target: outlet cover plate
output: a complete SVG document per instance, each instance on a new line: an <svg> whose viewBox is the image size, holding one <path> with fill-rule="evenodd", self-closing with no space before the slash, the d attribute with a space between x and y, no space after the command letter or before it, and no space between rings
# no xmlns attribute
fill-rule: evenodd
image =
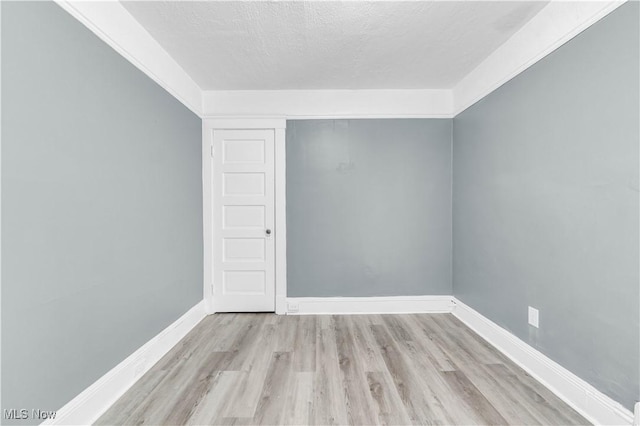
<svg viewBox="0 0 640 426"><path fill-rule="evenodd" d="M533 307L529 306L528 309L528 323L532 326L539 328L539 311Z"/></svg>

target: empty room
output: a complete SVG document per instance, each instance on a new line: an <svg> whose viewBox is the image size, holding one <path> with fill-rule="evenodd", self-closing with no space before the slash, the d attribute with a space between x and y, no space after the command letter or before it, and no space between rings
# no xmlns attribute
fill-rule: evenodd
<svg viewBox="0 0 640 426"><path fill-rule="evenodd" d="M1 67L0 423L10 425L617 425L640 426L640 1L0 1Z"/></svg>

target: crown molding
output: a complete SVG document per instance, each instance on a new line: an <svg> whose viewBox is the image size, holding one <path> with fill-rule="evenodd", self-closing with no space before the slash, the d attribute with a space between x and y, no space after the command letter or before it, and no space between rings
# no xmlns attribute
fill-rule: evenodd
<svg viewBox="0 0 640 426"><path fill-rule="evenodd" d="M626 2L626 0L616 1L566 1L552 0L548 5L458 83L453 89L454 115L457 115L570 40L584 30Z"/></svg>
<svg viewBox="0 0 640 426"><path fill-rule="evenodd" d="M453 89L347 90L253 90L203 91L185 71L135 19L118 1L79 1L55 0L57 4L86 26L99 37L200 117L253 117L276 116L294 119L317 118L452 118L543 58L627 1L571 1L553 0L533 18L458 83Z"/></svg>
<svg viewBox="0 0 640 426"><path fill-rule="evenodd" d="M453 117L453 101L450 90L264 90L248 91L238 90L236 91L204 91L203 96L203 112L205 117L248 116L280 116L293 119L314 118L449 118Z"/></svg>
<svg viewBox="0 0 640 426"><path fill-rule="evenodd" d="M55 0L58 5L83 24L106 43L148 76L197 115L202 117L202 90L184 70L160 45L128 11L117 1L77 1Z"/></svg>

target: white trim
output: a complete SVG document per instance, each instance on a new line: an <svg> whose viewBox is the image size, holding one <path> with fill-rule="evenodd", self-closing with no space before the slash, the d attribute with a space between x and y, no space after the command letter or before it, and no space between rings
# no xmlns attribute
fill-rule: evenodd
<svg viewBox="0 0 640 426"><path fill-rule="evenodd" d="M276 128L275 131L275 237L275 293L276 313L282 315L286 313L287 271L287 250L286 245L287 241L286 218L286 132L285 128Z"/></svg>
<svg viewBox="0 0 640 426"><path fill-rule="evenodd" d="M202 117L202 90L184 70L118 1L77 1L55 0L57 4L83 24L101 39L181 102L198 116Z"/></svg>
<svg viewBox="0 0 640 426"><path fill-rule="evenodd" d="M594 424L603 425L631 425L633 420L633 414L620 404L604 394L585 381L550 359L509 332L458 300L454 298L455 307L452 311L454 315L479 335L500 351L587 419Z"/></svg>
<svg viewBox="0 0 640 426"><path fill-rule="evenodd" d="M55 418L41 423L47 425L61 425L92 424L145 373L156 363L205 317L204 302L199 302L172 324L158 334L95 382L59 410Z"/></svg>
<svg viewBox="0 0 640 426"><path fill-rule="evenodd" d="M213 246L214 242L213 229L213 139L214 120L202 119L202 167L203 183L202 187L203 195L203 245L204 258L203 265L204 269L203 274L203 294L205 305L206 313L211 314L215 313L213 298L213 281L214 271Z"/></svg>
<svg viewBox="0 0 640 426"><path fill-rule="evenodd" d="M271 90L203 91L203 112L206 117L242 116L263 116L276 115L292 119L315 118L451 118L453 114L453 102L451 90L443 90Z"/></svg>
<svg viewBox="0 0 640 426"><path fill-rule="evenodd" d="M604 1L565 1L553 0L533 18L451 89L295 90L251 90L203 91L185 71L117 0L107 2L55 0L57 4L86 26L100 38L200 117L261 117L274 115L294 119L391 118L452 118L520 73L623 4L626 0Z"/></svg>
<svg viewBox="0 0 640 426"><path fill-rule="evenodd" d="M565 1L553 0L533 18L451 89L295 90L251 90L203 91L185 71L117 0L104 2L55 0L57 4L86 26L99 37L200 117L261 117L274 115L294 119L391 118L452 118L520 73L623 4L626 0L604 1Z"/></svg>
<svg viewBox="0 0 640 426"><path fill-rule="evenodd" d="M1 235L2 235L2 198L1 194L2 182L2 174L1 170L2 158L2 138L0 137L0 241L2 241ZM2 318L2 277L2 250L1 248L2 244L0 244L0 318ZM2 61L1 46L0 42L0 99L2 99L2 68L1 63ZM0 101L0 136L2 134L2 102ZM2 373L0 370L0 405L2 405ZM0 367L2 364L2 340L0 337ZM2 33L1 29L2 25L2 19L1 14L2 8L0 4L0 36Z"/></svg>
<svg viewBox="0 0 640 426"><path fill-rule="evenodd" d="M549 4L459 82L453 90L455 116L484 97L552 52L627 1L564 1L552 0Z"/></svg>
<svg viewBox="0 0 640 426"><path fill-rule="evenodd" d="M286 129L286 119L279 117L272 118L268 117L225 117L221 118L211 117L205 119L209 128L218 130L229 129Z"/></svg>
<svg viewBox="0 0 640 426"><path fill-rule="evenodd" d="M288 315L325 314L392 314L415 313L450 313L454 305L452 296L444 295L433 295L431 296L399 296L377 297L314 297L286 298Z"/></svg>
<svg viewBox="0 0 640 426"><path fill-rule="evenodd" d="M205 310L208 315L214 313L213 302L213 191L213 185L212 176L213 170L212 157L213 141L211 124L206 120L202 120L202 179L203 213L203 297L205 305Z"/></svg>

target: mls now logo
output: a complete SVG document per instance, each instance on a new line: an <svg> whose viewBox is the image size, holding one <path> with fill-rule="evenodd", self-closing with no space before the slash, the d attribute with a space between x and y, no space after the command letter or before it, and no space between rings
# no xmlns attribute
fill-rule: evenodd
<svg viewBox="0 0 640 426"><path fill-rule="evenodd" d="M44 411L37 409L28 410L26 409L4 409L3 413L4 419L11 420L17 420L34 419L41 420L54 419L56 415L56 411Z"/></svg>

